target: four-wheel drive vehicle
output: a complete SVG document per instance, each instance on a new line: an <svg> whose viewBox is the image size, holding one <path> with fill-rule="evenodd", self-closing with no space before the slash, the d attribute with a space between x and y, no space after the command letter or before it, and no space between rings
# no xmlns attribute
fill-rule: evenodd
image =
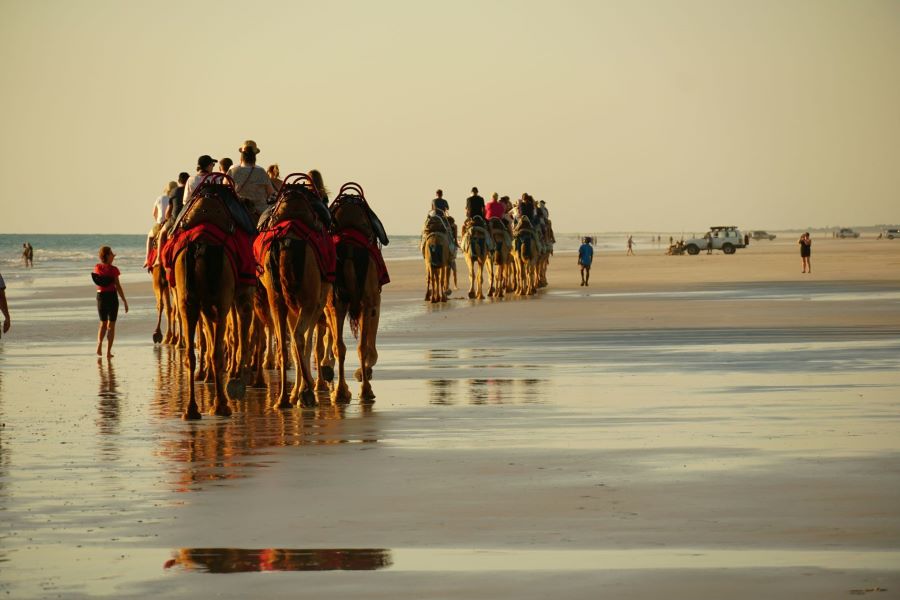
<svg viewBox="0 0 900 600"><path fill-rule="evenodd" d="M756 240L774 240L777 236L774 234L770 234L766 231L760 230L753 230L750 235L751 239Z"/></svg>
<svg viewBox="0 0 900 600"><path fill-rule="evenodd" d="M710 238L712 241L712 248L716 250L720 250L726 254L731 254L735 253L736 249L745 247L743 234L734 226L713 226L707 234L702 238L696 238L685 241L685 248L688 254L695 255L707 249Z"/></svg>
<svg viewBox="0 0 900 600"><path fill-rule="evenodd" d="M900 229L885 229L882 235L884 238L891 239L900 238Z"/></svg>
<svg viewBox="0 0 900 600"><path fill-rule="evenodd" d="M841 228L836 236L839 238L859 238L860 234L852 229L850 228Z"/></svg>

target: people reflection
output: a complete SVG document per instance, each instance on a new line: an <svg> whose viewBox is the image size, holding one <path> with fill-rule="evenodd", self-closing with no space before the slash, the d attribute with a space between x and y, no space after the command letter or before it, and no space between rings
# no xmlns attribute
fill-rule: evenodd
<svg viewBox="0 0 900 600"><path fill-rule="evenodd" d="M281 549L277 548L257 549L217 548L182 548L175 553L172 559L165 562L164 567L168 569L177 566L187 570L205 571L211 573L231 573L273 571L318 571L341 570L372 570L388 568L393 564L391 551L386 549Z"/></svg>
<svg viewBox="0 0 900 600"><path fill-rule="evenodd" d="M450 405L455 403L452 399L455 392L455 388L458 382L456 379L429 379L428 383L431 390L431 394L430 403L438 405Z"/></svg>

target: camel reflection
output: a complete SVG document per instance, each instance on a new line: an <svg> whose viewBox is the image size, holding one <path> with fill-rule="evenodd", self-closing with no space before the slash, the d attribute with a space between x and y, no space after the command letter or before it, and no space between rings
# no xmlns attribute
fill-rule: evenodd
<svg viewBox="0 0 900 600"><path fill-rule="evenodd" d="M326 393L319 397L320 406L310 409L277 410L272 395L280 386L274 385L264 389L248 389L244 400L230 403L235 411L230 419L211 419L181 424L170 435L162 438L156 454L169 460L173 464L172 484L177 491L195 491L230 480L248 477L257 469L267 467L272 448L302 446L376 443L380 436L377 415L371 407L332 405ZM165 347L158 355L157 382L153 411L155 416L168 424L179 418L183 410L182 401L184 395L178 386L185 379L179 376L181 354ZM197 402L201 407L211 400L211 386L197 385Z"/></svg>
<svg viewBox="0 0 900 600"><path fill-rule="evenodd" d="M449 405L454 403L452 399L458 380L450 379L432 379L428 381L431 393L430 403L440 405Z"/></svg>
<svg viewBox="0 0 900 600"><path fill-rule="evenodd" d="M198 548L185 548L177 551L172 559L165 563L164 568L178 567L190 571L202 571L212 573L231 573L273 571L318 571L341 570L374 570L390 567L393 563L390 551L385 549L274 549Z"/></svg>

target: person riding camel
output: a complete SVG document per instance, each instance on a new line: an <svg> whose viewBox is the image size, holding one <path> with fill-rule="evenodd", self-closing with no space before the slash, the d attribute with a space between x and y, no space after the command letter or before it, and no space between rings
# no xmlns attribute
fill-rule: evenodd
<svg viewBox="0 0 900 600"><path fill-rule="evenodd" d="M256 157L260 150L254 140L248 140L239 148L241 166L234 166L229 169L227 174L234 182L236 193L250 215L252 220L256 222L267 207L267 200L275 193L275 189L268 175L264 169L256 165Z"/></svg>
<svg viewBox="0 0 900 600"><path fill-rule="evenodd" d="M451 245L451 253L458 247L457 230L449 213L449 204L447 200L443 198L443 191L439 188L436 192L436 198L432 199L431 209L426 220L426 224L429 217L437 217L443 225Z"/></svg>
<svg viewBox="0 0 900 600"><path fill-rule="evenodd" d="M165 187L162 194L155 200L152 213L154 221L154 225L148 233L145 250L145 261L142 267L146 269L152 267L149 258L151 247L154 241L159 241L162 230L165 224L170 211L170 207L171 197L178 185L175 181L170 181ZM161 247L158 243L157 248Z"/></svg>

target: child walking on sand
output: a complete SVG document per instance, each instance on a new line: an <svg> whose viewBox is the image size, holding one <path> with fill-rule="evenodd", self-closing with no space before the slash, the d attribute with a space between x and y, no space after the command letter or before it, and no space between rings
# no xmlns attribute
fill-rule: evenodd
<svg viewBox="0 0 900 600"><path fill-rule="evenodd" d="M578 251L578 264L580 265L581 279L582 279L580 286L588 286L589 282L590 270L593 256L592 241L592 237L583 237L583 242Z"/></svg>
<svg viewBox="0 0 900 600"><path fill-rule="evenodd" d="M806 232L800 237L799 242L801 259L802 273L811 273L810 257L811 255L811 240L809 232Z"/></svg>
<svg viewBox="0 0 900 600"><path fill-rule="evenodd" d="M97 287L97 305L100 322L98 336L97 356L102 356L102 345L105 336L107 343L107 358L113 358L111 351L114 340L119 304L117 296L121 296L126 314L128 310L128 304L123 290L119 280L120 270L112 264L116 256L109 246L102 246L99 251L100 263L96 264L92 273L92 278Z"/></svg>

